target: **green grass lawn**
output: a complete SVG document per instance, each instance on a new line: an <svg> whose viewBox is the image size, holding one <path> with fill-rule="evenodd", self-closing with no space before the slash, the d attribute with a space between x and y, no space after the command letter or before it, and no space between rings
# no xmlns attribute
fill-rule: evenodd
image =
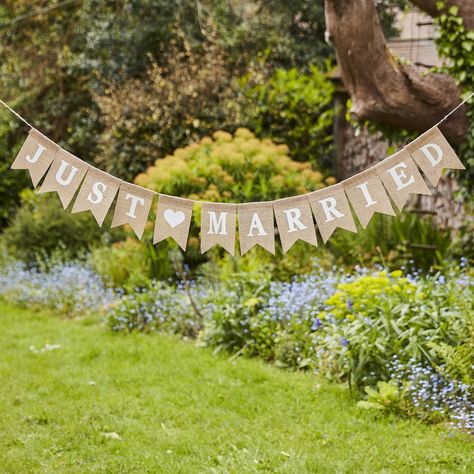
<svg viewBox="0 0 474 474"><path fill-rule="evenodd" d="M173 338L157 335L113 334L93 321L62 320L46 314L37 314L0 304L1 323L0 344L0 473L120 473L291 472L346 473L474 472L474 442L464 435L449 435L447 429L424 425L416 421L375 415L358 409L345 388L317 383L316 378L309 374L285 372L253 360L228 360ZM29 347L42 348L46 344L58 344L61 348L43 352L34 351Z"/></svg>

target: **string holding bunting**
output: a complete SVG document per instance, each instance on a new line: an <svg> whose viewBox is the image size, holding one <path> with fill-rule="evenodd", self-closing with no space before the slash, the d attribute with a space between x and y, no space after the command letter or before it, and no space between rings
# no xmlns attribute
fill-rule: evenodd
<svg viewBox="0 0 474 474"><path fill-rule="evenodd" d="M325 244L337 228L357 232L353 211L364 230L376 212L395 216L392 201L400 211L405 206L411 194L432 194L421 172L432 186L437 186L444 169L466 169L438 127L444 121L472 97L472 93L433 127L398 152L372 167L335 185L303 195L279 199L274 201L236 204L204 202L201 206L201 254L215 245L220 245L234 256L238 220L240 248L242 256L257 244L275 254L275 218L283 253L287 252L299 239L317 247L317 228ZM30 128L29 134L10 168L27 170L35 188L42 182L39 192L56 192L64 208L68 207L76 195L71 213L91 211L100 227L116 199L111 227L129 224L139 239L142 238L154 198L159 193L121 180L93 167L60 147L33 127L20 115L0 100L2 104ZM182 250L186 249L195 200L159 194L153 238L153 243L157 244L170 237L176 241Z"/></svg>

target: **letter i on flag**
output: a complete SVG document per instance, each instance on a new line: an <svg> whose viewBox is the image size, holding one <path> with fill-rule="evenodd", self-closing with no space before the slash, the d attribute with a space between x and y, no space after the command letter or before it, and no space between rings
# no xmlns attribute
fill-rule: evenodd
<svg viewBox="0 0 474 474"><path fill-rule="evenodd" d="M201 210L201 253L205 252L218 243L228 252L233 256L235 253L236 220L236 204L212 203L202 203Z"/></svg>

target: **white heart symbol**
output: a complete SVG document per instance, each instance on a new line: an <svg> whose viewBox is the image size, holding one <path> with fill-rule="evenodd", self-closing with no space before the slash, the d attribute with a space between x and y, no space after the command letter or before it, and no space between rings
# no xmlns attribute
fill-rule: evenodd
<svg viewBox="0 0 474 474"><path fill-rule="evenodd" d="M173 228L174 228L180 224L185 220L185 216L184 212L180 211L174 211L171 209L166 209L164 212L164 218L169 225Z"/></svg>

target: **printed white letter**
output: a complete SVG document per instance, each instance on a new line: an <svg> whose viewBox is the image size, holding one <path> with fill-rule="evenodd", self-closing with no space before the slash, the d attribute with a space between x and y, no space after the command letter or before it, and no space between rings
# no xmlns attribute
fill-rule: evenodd
<svg viewBox="0 0 474 474"><path fill-rule="evenodd" d="M66 161L62 160L61 164L56 174L56 181L60 184L64 186L66 186L70 184L75 175L78 171L79 170L75 167L71 165ZM63 177L64 173L66 170L67 166L71 166L71 170L68 177L65 180Z"/></svg>
<svg viewBox="0 0 474 474"><path fill-rule="evenodd" d="M88 194L87 200L93 204L97 204L101 202L103 199L103 194L105 191L107 186L104 183L100 182L95 182L92 188L92 192ZM92 195L94 193L95 197L94 199Z"/></svg>
<svg viewBox="0 0 474 474"><path fill-rule="evenodd" d="M293 209L283 210L286 215L288 223L289 230L288 231L289 233L294 232L298 230L303 230L307 228L300 220L301 214L301 210L298 208L291 208Z"/></svg>
<svg viewBox="0 0 474 474"><path fill-rule="evenodd" d="M341 212L336 209L336 203L337 205L335 198L331 197L329 197L318 201L321 205L323 208L326 217L326 221L324 222L329 222L334 220L336 218L341 218L345 216Z"/></svg>
<svg viewBox="0 0 474 474"><path fill-rule="evenodd" d="M253 231L255 227L258 232L257 236L264 236L268 234L264 231L264 230L263 226L259 217L257 213L253 213L250 227L249 232L246 237L252 237L254 236Z"/></svg>
<svg viewBox="0 0 474 474"><path fill-rule="evenodd" d="M409 179L405 183L401 180L407 177L404 171L397 172L397 168L406 168L407 166L403 161L392 168L388 169L387 172L391 175L395 182L397 186L397 190L400 190L410 185L416 181L412 174Z"/></svg>
<svg viewBox="0 0 474 474"><path fill-rule="evenodd" d="M428 159L431 163L433 168L434 167L440 163L443 157L443 152L440 146L436 144L432 143L430 143L421 147L420 150ZM436 153L437 157L434 157L431 151L430 150L431 147Z"/></svg>
<svg viewBox="0 0 474 474"><path fill-rule="evenodd" d="M370 194L367 187L368 183L369 182L365 182L355 187L360 188L366 200L366 204L365 206L366 208L371 206L377 203L377 201L373 200L373 199Z"/></svg>
<svg viewBox="0 0 474 474"><path fill-rule="evenodd" d="M126 215L132 218L136 218L135 212L136 212L137 205L138 203L143 206L145 204L145 200L142 198L128 193L125 197L126 200L130 199L132 200L129 211L128 211Z"/></svg>
<svg viewBox="0 0 474 474"><path fill-rule="evenodd" d="M43 152L46 148L43 145L39 144L38 145L38 149L35 153L33 157L29 156L31 155L26 155L25 159L30 163L33 164L37 162Z"/></svg>
<svg viewBox="0 0 474 474"><path fill-rule="evenodd" d="M226 220L227 212L220 212L219 219L217 219L216 212L212 211L208 211L210 218L210 227L208 233L210 235L216 234L223 235L227 235L226 226Z"/></svg>

